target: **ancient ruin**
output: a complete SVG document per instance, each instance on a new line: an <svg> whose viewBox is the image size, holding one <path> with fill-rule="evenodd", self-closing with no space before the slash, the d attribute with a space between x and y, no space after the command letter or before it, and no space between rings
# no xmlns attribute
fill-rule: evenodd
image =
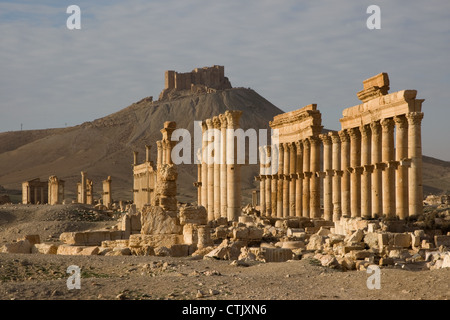
<svg viewBox="0 0 450 320"><path fill-rule="evenodd" d="M278 170L274 172L267 172L266 166L261 166L260 183L260 205L263 212L272 217L287 217L300 216L338 221L341 216L370 218L383 216L404 219L410 215L417 215L423 213L421 132L421 105L424 99L416 99L416 90L406 90L388 94L389 78L385 72L363 81L364 89L357 94L363 103L344 110L339 132L322 133L321 117L316 105L310 105L304 108L277 116L271 123L271 128L279 130L279 145L263 147L261 153L263 157L271 157L272 161L279 161ZM321 197L323 201L323 214L321 210Z"/></svg>
<svg viewBox="0 0 450 320"><path fill-rule="evenodd" d="M240 127L239 122L242 112L237 110L229 110L224 113L202 122L202 135L201 164L198 165L198 181L194 183L198 191L198 203L207 209L208 215L208 222L222 217L230 221L237 221L241 213L241 186L240 165L237 161L237 156L234 131ZM228 155L233 155L233 159L229 159Z"/></svg>
<svg viewBox="0 0 450 320"><path fill-rule="evenodd" d="M111 176L107 176L109 177L107 179L103 181L103 185L102 202L105 207L110 208L111 208L113 201L112 196L111 185L112 181Z"/></svg>
<svg viewBox="0 0 450 320"><path fill-rule="evenodd" d="M230 89L231 85L227 77L224 76L224 66L215 65L211 67L197 68L190 72L186 73L179 73L172 70L165 71L165 89L160 93L159 100L163 100L167 98L171 92L185 90L187 90L192 93L206 93L218 90Z"/></svg>
<svg viewBox="0 0 450 320"><path fill-rule="evenodd" d="M22 183L22 203L25 204L61 204L64 199L64 189L65 181L59 179L55 176L50 176L48 182L42 181L41 182L39 178L28 181Z"/></svg>

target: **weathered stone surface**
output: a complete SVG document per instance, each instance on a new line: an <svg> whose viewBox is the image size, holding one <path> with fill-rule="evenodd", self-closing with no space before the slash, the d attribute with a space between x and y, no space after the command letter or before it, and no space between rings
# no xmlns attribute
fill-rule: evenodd
<svg viewBox="0 0 450 320"><path fill-rule="evenodd" d="M365 244L363 243L358 243L354 242L356 243L350 243L350 244L343 247L344 254L355 250L364 250L365 248Z"/></svg>
<svg viewBox="0 0 450 320"><path fill-rule="evenodd" d="M302 241L286 241L282 243L282 248L289 249L304 249L306 247L304 242Z"/></svg>
<svg viewBox="0 0 450 320"><path fill-rule="evenodd" d="M205 207L201 206L181 206L179 209L179 214L180 224L183 225L190 223L193 224L206 225L207 223L207 213Z"/></svg>
<svg viewBox="0 0 450 320"><path fill-rule="evenodd" d="M289 237L300 238L304 239L306 235L305 230L302 228L288 228L286 232L286 235Z"/></svg>
<svg viewBox="0 0 450 320"><path fill-rule="evenodd" d="M7 253L31 253L31 245L29 241L27 240L19 240L19 241L11 243L4 244L1 248L0 252Z"/></svg>
<svg viewBox="0 0 450 320"><path fill-rule="evenodd" d="M257 256L262 256L265 262L285 262L285 261L293 259L294 255L291 249L281 248L259 247L261 248L248 248Z"/></svg>
<svg viewBox="0 0 450 320"><path fill-rule="evenodd" d="M123 248L117 247L110 251L105 254L107 256L128 256L132 254L131 249L129 248Z"/></svg>
<svg viewBox="0 0 450 320"><path fill-rule="evenodd" d="M327 236L331 233L330 230L322 227L320 227L319 232L318 230L317 234L323 236Z"/></svg>
<svg viewBox="0 0 450 320"><path fill-rule="evenodd" d="M329 267L333 268L340 267L340 265L335 257L335 256L328 254L323 255L321 254L317 254L319 255L315 255L315 258L319 260L322 266Z"/></svg>
<svg viewBox="0 0 450 320"><path fill-rule="evenodd" d="M308 246L307 244L307 250L323 250L323 246L325 242L325 237L315 234L309 238Z"/></svg>
<svg viewBox="0 0 450 320"><path fill-rule="evenodd" d="M37 234L33 235L27 235L22 239L19 240L28 240L30 244L30 245L34 246L32 245L39 244L40 242L40 236Z"/></svg>
<svg viewBox="0 0 450 320"><path fill-rule="evenodd" d="M83 248L79 254L80 255L98 255L99 251L99 247L95 246L91 247L89 247Z"/></svg>
<svg viewBox="0 0 450 320"><path fill-rule="evenodd" d="M364 234L363 230L359 229L354 232L354 233L347 237L345 239L346 242L361 242L363 238Z"/></svg>
<svg viewBox="0 0 450 320"><path fill-rule="evenodd" d="M37 243L32 246L32 253L51 254L57 254L57 252L58 246L53 244L41 243Z"/></svg>
<svg viewBox="0 0 450 320"><path fill-rule="evenodd" d="M64 244L65 245L59 245L57 250L57 254L60 255L77 255L85 248L82 246L76 246Z"/></svg>
<svg viewBox="0 0 450 320"><path fill-rule="evenodd" d="M350 252L353 259L356 260L363 260L370 257L374 255L374 253L370 251L366 250L355 250Z"/></svg>
<svg viewBox="0 0 450 320"><path fill-rule="evenodd" d="M450 236L446 235L436 235L434 238L434 242L436 247L440 247L441 245L445 247L450 248Z"/></svg>
<svg viewBox="0 0 450 320"><path fill-rule="evenodd" d="M175 211L175 214L171 214L158 206L144 206L141 215L141 234L146 235L171 234L182 234L182 227L179 223L178 219Z"/></svg>
<svg viewBox="0 0 450 320"><path fill-rule="evenodd" d="M394 235L394 246L396 246L406 248L410 247L411 243L411 236L407 233L397 233L395 234Z"/></svg>
<svg viewBox="0 0 450 320"><path fill-rule="evenodd" d="M331 248L334 245L344 241L345 237L345 236L337 234L329 234L328 237L329 238L325 240L326 244L328 244Z"/></svg>
<svg viewBox="0 0 450 320"><path fill-rule="evenodd" d="M73 232L65 232L60 235L60 240L66 244L72 245L93 246L101 246L102 241L111 240L116 240L122 238L123 231L117 231L99 230L97 231Z"/></svg>
<svg viewBox="0 0 450 320"><path fill-rule="evenodd" d="M164 246L169 248L175 244L183 244L183 235L170 234L158 235L148 235L136 234L130 236L129 241L129 247L139 247L150 246L155 248Z"/></svg>
<svg viewBox="0 0 450 320"><path fill-rule="evenodd" d="M190 223L183 225L183 235L184 243L189 245L193 244L197 244L198 240L197 226L191 223Z"/></svg>
<svg viewBox="0 0 450 320"><path fill-rule="evenodd" d="M151 246L149 246L145 245L147 246L137 247L130 247L131 253L132 255L141 256L150 256L155 255L155 252L153 247Z"/></svg>
<svg viewBox="0 0 450 320"><path fill-rule="evenodd" d="M240 227L233 230L233 238L237 240L250 240L252 241L257 240L261 240L263 235L263 230L259 228L255 227Z"/></svg>
<svg viewBox="0 0 450 320"><path fill-rule="evenodd" d="M390 250L389 253L389 258L404 259L411 257L411 255L408 250L402 249L398 250Z"/></svg>
<svg viewBox="0 0 450 320"><path fill-rule="evenodd" d="M210 258L224 260L228 259L235 260L239 257L241 248L247 245L245 241L230 241L226 239L220 244L220 245L204 256L206 258Z"/></svg>
<svg viewBox="0 0 450 320"><path fill-rule="evenodd" d="M369 232L364 235L364 241L370 248L374 248L378 249L379 248L378 239L378 234L376 233Z"/></svg>

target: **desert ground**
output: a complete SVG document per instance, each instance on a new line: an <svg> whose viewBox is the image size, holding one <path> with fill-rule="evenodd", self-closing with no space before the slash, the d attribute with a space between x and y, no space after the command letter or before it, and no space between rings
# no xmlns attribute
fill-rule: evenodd
<svg viewBox="0 0 450 320"><path fill-rule="evenodd" d="M0 253L0 299L7 300L179 300L325 300L334 299L361 300L446 300L450 298L450 269L426 270L410 270L393 267L382 267L380 277L381 289L368 289L367 282L371 275L365 271L341 271L322 266L311 256L280 263L265 263L257 262L242 266L227 260L194 259L190 257L179 258L154 256L76 256ZM104 215L85 205L16 205L0 205L0 239L4 244L27 234L40 234L42 241L57 242L60 232L108 228L118 223L119 215ZM70 276L66 269L72 265L78 266L81 270L80 289L68 289L67 281Z"/></svg>

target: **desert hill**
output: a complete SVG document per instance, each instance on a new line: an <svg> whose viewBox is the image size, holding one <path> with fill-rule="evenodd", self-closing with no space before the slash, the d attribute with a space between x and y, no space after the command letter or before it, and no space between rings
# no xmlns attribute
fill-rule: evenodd
<svg viewBox="0 0 450 320"><path fill-rule="evenodd" d="M258 129L269 128L268 122L282 111L251 89L241 88L235 88L209 93L179 95L163 101L156 101L146 98L106 117L72 127L57 129L37 130L0 133L0 184L7 189L21 189L21 182L35 178L47 179L52 174L66 181L66 198L75 199L76 184L80 178L80 171L87 171L88 175L94 182L94 191L100 198L101 181L111 175L114 200L132 199L132 166L133 158L132 151L139 151L139 162L144 161L146 143L152 146L152 160L156 159L156 141L161 139L161 130L165 121L175 121L178 128L188 129L193 137L194 120L203 120L225 112L227 110L242 109L241 127L245 129L252 128ZM179 180L179 201L195 201L197 192L192 184L197 179L197 165L182 165L180 169ZM257 174L258 166L251 166L243 170L244 189L254 188L253 176Z"/></svg>

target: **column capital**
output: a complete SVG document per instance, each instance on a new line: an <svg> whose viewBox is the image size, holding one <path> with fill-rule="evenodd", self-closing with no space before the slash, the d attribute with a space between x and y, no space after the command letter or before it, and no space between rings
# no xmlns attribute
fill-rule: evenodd
<svg viewBox="0 0 450 320"><path fill-rule="evenodd" d="M385 118L380 121L383 133L384 132L389 132L393 131L395 124L393 119L391 118Z"/></svg>
<svg viewBox="0 0 450 320"><path fill-rule="evenodd" d="M271 156L271 147L270 145L267 145L263 146L263 147L265 151L266 156L269 157Z"/></svg>
<svg viewBox="0 0 450 320"><path fill-rule="evenodd" d="M351 139L359 139L361 137L361 133L359 128L357 127L353 127L355 128L350 128L348 131L349 135Z"/></svg>
<svg viewBox="0 0 450 320"><path fill-rule="evenodd" d="M303 147L307 149L310 147L310 141L307 139L306 139L302 141Z"/></svg>
<svg viewBox="0 0 450 320"><path fill-rule="evenodd" d="M339 131L338 134L340 138L341 142L349 142L350 140L349 134L348 133L346 129Z"/></svg>
<svg viewBox="0 0 450 320"><path fill-rule="evenodd" d="M333 144L340 144L341 140L340 139L339 133L335 131L333 131L328 133L329 137L330 137Z"/></svg>
<svg viewBox="0 0 450 320"><path fill-rule="evenodd" d="M331 145L331 137L327 134L320 134L319 137L324 145Z"/></svg>
<svg viewBox="0 0 450 320"><path fill-rule="evenodd" d="M370 125L367 124L365 125L360 126L361 137L364 139L369 139L371 135L371 130Z"/></svg>
<svg viewBox="0 0 450 320"><path fill-rule="evenodd" d="M406 129L408 124L408 123L407 119L405 115L399 115L401 116L396 116L393 118L395 123L396 127L402 129Z"/></svg>
<svg viewBox="0 0 450 320"><path fill-rule="evenodd" d="M216 129L220 129L221 127L221 122L219 117L218 116L214 116L212 119L213 124L213 128Z"/></svg>
<svg viewBox="0 0 450 320"><path fill-rule="evenodd" d="M296 149L296 147L295 142L288 142L290 143L286 143L287 147L288 147L289 151L295 151Z"/></svg>
<svg viewBox="0 0 450 320"><path fill-rule="evenodd" d="M228 128L232 128L233 129L239 127L239 122L240 118L242 115L242 111L238 110L227 110L225 113L226 119L227 117L227 122Z"/></svg>
<svg viewBox="0 0 450 320"><path fill-rule="evenodd" d="M315 146L319 146L321 142L322 141L318 138L320 137L312 136L308 138L309 141L312 147L313 145Z"/></svg>
<svg viewBox="0 0 450 320"><path fill-rule="evenodd" d="M203 135L208 128L207 127L206 121L204 119L201 123L202 131L202 133Z"/></svg>
<svg viewBox="0 0 450 320"><path fill-rule="evenodd" d="M279 153L283 152L284 150L284 144L283 143L279 143L278 146Z"/></svg>
<svg viewBox="0 0 450 320"><path fill-rule="evenodd" d="M407 114L406 113L406 117L408 121L408 124L412 125L416 125L421 124L421 122L423 118L424 114L421 112L411 112Z"/></svg>
<svg viewBox="0 0 450 320"><path fill-rule="evenodd" d="M221 114L218 116L220 121L221 127L221 128L225 129L227 128L227 124L228 122L226 117L225 114Z"/></svg>
<svg viewBox="0 0 450 320"><path fill-rule="evenodd" d="M211 119L206 119L205 122L208 130L211 129L215 128L214 127L213 120Z"/></svg>
<svg viewBox="0 0 450 320"><path fill-rule="evenodd" d="M381 125L379 121L375 121L370 123L370 127L371 129L372 135L379 135L381 131Z"/></svg>

